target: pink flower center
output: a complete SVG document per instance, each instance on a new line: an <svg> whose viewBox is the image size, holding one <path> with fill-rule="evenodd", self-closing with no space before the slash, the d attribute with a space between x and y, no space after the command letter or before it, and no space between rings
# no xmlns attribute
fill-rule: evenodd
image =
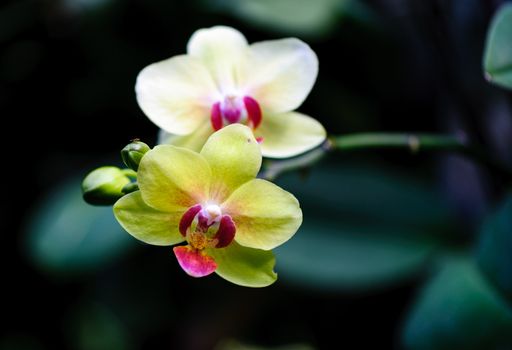
<svg viewBox="0 0 512 350"><path fill-rule="evenodd" d="M232 218L228 215L223 215L219 206L215 205L204 205L198 204L191 207L185 212L180 221L179 226L180 233L184 236L191 247L198 250L202 250L206 248L222 248L228 246L233 240L236 232L236 228Z"/></svg>
<svg viewBox="0 0 512 350"><path fill-rule="evenodd" d="M186 239L189 245L173 247L173 250L178 262L185 272L191 276L196 277L203 277L209 275L217 269L217 264L213 258L207 254L206 248L222 248L228 246L234 239L236 228L232 218L228 215L223 215L219 206L215 205L204 205L198 204L189 208L183 215L179 224L179 231Z"/></svg>
<svg viewBox="0 0 512 350"><path fill-rule="evenodd" d="M234 95L226 95L223 100L213 104L211 111L211 123L214 130L216 131L227 125L235 123L241 123L247 125L253 129L256 129L260 124L262 120L262 114L260 106L256 100L249 96L242 97Z"/></svg>

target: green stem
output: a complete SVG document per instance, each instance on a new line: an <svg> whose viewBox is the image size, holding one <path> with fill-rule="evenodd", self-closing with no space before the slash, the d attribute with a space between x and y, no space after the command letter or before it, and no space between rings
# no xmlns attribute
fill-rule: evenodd
<svg viewBox="0 0 512 350"><path fill-rule="evenodd" d="M401 149L406 150L414 154L425 151L436 151L457 153L474 160L486 166L495 173L508 181L512 181L512 170L503 164L489 156L485 151L475 145L471 145L459 138L452 136L428 134L381 133L362 133L339 136L332 136L323 147L301 156L287 160L278 161L276 160L269 160L266 164L266 170L263 174L264 178L274 179L282 173L291 170L310 166L319 161L329 151L349 152L362 150L385 149Z"/></svg>
<svg viewBox="0 0 512 350"><path fill-rule="evenodd" d="M454 136L423 134L376 133L364 133L333 137L331 140L331 145L332 149L342 151L355 151L361 149L387 148L402 149L408 150L412 153L417 153L423 151L435 151L452 152L457 153L474 160L486 166L492 171L508 180L512 180L512 170L492 157L483 150L475 145L471 145L461 139Z"/></svg>
<svg viewBox="0 0 512 350"><path fill-rule="evenodd" d="M423 134L376 133L362 133L333 137L330 139L332 148L336 150L345 151L352 151L362 149L372 149L376 148L381 149L388 148L401 149L405 149L415 153L425 150L436 150L462 152L468 148L464 142L455 137L451 136Z"/></svg>

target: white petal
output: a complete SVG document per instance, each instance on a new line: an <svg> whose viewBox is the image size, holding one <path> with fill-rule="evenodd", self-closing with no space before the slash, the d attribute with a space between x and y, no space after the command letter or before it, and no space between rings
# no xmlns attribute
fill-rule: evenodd
<svg viewBox="0 0 512 350"><path fill-rule="evenodd" d="M255 132L257 137L262 137L263 139L260 145L263 156L274 158L285 158L295 156L307 151L321 144L326 138L326 131L320 123L311 117L295 112L284 113L284 114L265 116L261 125Z"/></svg>
<svg viewBox="0 0 512 350"><path fill-rule="evenodd" d="M230 27L222 26L215 26L215 27L197 30L190 39L187 46L187 52L190 56L201 59L203 63L207 66L213 76L218 87L224 95L234 92L238 89L238 71L242 60L244 60L248 47L247 39L238 31Z"/></svg>
<svg viewBox="0 0 512 350"><path fill-rule="evenodd" d="M191 133L202 123L208 123L211 106L218 98L215 84L207 68L198 60L187 56L181 55L149 65L139 73L135 88L139 105L148 118L159 127L170 133L182 135Z"/></svg>
<svg viewBox="0 0 512 350"><path fill-rule="evenodd" d="M318 72L318 59L315 53L306 43L294 38L285 39L259 42L251 45L246 62L241 72L241 78L246 86L246 93L256 99L263 109L275 113L289 112L300 106L311 90L315 82Z"/></svg>
<svg viewBox="0 0 512 350"><path fill-rule="evenodd" d="M158 144L168 144L189 149L198 152L200 151L208 138L213 132L213 128L209 122L204 122L195 130L191 133L187 135L181 135L171 134L162 129L158 135Z"/></svg>

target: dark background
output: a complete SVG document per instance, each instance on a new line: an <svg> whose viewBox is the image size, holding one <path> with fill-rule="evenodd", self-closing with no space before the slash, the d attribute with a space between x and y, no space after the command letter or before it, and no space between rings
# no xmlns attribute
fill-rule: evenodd
<svg viewBox="0 0 512 350"><path fill-rule="evenodd" d="M107 1L52 1L20 0L3 2L0 8L0 101L2 120L2 261L2 349L210 349L226 339L269 347L303 342L319 349L400 348L400 334L404 317L423 279L421 274L379 289L356 292L312 289L281 280L267 289L248 289L232 285L216 277L199 280L188 278L174 261L169 249L138 245L120 258L82 273L52 273L34 263L26 246L27 229L42 198L72 177L82 177L95 166L119 162L116 153L135 136L152 145L156 140L157 128L139 111L134 94L134 82L139 71L150 63L184 52L188 38L196 29L221 24L230 25L242 31L250 42L296 35L309 43L320 58L320 72L316 86L300 110L320 120L332 135L363 131L399 131L456 133L476 141L508 165L512 159L512 131L510 94L485 82L481 66L486 31L492 14L503 1L369 0L336 18L328 29L297 31L256 24L226 10L226 5L213 6L206 1L113 0ZM450 240L455 247L463 243L501 196L503 185L500 178L460 158L426 155L412 156L402 151L342 156L342 161L358 157L385 163L414 176L434 180L457 217L459 229ZM94 338L111 339L107 346Z"/></svg>

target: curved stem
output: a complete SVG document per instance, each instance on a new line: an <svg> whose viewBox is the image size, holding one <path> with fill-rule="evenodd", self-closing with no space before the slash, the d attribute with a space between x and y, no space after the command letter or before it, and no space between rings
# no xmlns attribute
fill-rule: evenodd
<svg viewBox="0 0 512 350"><path fill-rule="evenodd" d="M409 150L411 153L415 154L421 151L435 151L452 152L457 153L474 160L486 166L492 171L505 178L509 181L512 180L512 170L492 157L483 150L475 145L470 145L464 139L453 136L429 134L413 134L391 133L362 133L360 134L345 135L331 138L331 147L333 150L346 151L353 151L361 149L372 149L377 148L382 149L389 148Z"/></svg>
<svg viewBox="0 0 512 350"><path fill-rule="evenodd" d="M413 153L417 153L421 150L437 150L461 152L467 147L463 141L455 137L451 136L424 134L379 133L361 133L341 136L337 136L330 138L332 149L344 151L363 149L384 148L390 148L407 149Z"/></svg>
<svg viewBox="0 0 512 350"><path fill-rule="evenodd" d="M429 134L380 133L361 133L347 135L330 137L326 143L320 148L301 156L294 158L280 161L276 160L268 160L266 163L266 170L262 175L264 178L273 179L282 173L291 170L310 166L320 160L329 151L351 152L352 151L378 149L401 149L406 150L414 154L425 151L437 151L457 153L474 160L486 166L491 170L508 181L512 181L512 170L505 165L497 161L477 146L468 144L464 139L453 136Z"/></svg>

